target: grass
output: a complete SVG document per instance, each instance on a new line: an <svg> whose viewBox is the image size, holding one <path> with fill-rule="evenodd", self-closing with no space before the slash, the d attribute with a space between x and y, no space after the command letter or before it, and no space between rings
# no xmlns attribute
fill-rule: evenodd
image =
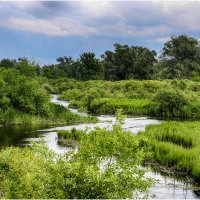
<svg viewBox="0 0 200 200"><path fill-rule="evenodd" d="M119 109L123 109L126 114L143 115L147 115L149 112L150 105L152 104L152 101L147 99L126 99L108 98L103 98L99 99L96 99L92 101L90 106L90 110L97 113L106 113L113 114Z"/></svg>
<svg viewBox="0 0 200 200"><path fill-rule="evenodd" d="M57 136L58 134L58 138L61 139L61 138L64 139L71 139L77 141L79 141L86 135L84 131L78 130L74 128L69 131L67 130L59 130Z"/></svg>
<svg viewBox="0 0 200 200"><path fill-rule="evenodd" d="M199 158L200 152L200 122L189 122L191 121L179 122L172 121L157 125L152 125L148 126L145 132L139 133L139 137L143 138L141 140L145 138L147 142L144 144L149 147L150 147L153 152L153 156L147 157L152 161L157 162L168 167L174 168L176 170L184 173L192 177L196 182L200 183L200 156Z"/></svg>
<svg viewBox="0 0 200 200"><path fill-rule="evenodd" d="M69 131L67 130L62 130L58 131L57 136L58 134L58 143L61 145L74 147L78 145L79 145L80 140L82 140L86 135L86 133L84 131L78 130L74 128Z"/></svg>
<svg viewBox="0 0 200 200"><path fill-rule="evenodd" d="M90 122L95 123L97 122L97 118L89 116L86 116L88 117L78 115L71 112L62 106L53 104L51 104L51 111L49 115L45 116L33 115L18 111L18 110L11 107L9 108L5 111L0 110L0 124L5 125L21 125L36 124L41 125L39 124L46 125L60 125L69 124L67 125L82 123L88 123Z"/></svg>
<svg viewBox="0 0 200 200"><path fill-rule="evenodd" d="M63 90L60 99L72 101L70 106L77 107L81 110L99 114L113 114L117 109L122 108L125 114L140 115L138 116L146 115L154 117L159 117L172 119L173 118L196 119L200 118L200 83L187 80L164 80L160 81L154 80L146 80L142 81L134 80L125 80L123 81L118 81L114 82L106 81L95 81L77 82L66 90Z"/></svg>

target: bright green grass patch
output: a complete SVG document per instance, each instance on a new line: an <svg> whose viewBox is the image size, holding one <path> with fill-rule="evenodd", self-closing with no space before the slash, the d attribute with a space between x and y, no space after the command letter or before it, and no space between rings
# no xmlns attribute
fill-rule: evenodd
<svg viewBox="0 0 200 200"><path fill-rule="evenodd" d="M84 131L78 130L74 128L69 131L70 130L59 130L57 134L59 139L70 139L74 140L79 141L85 137L86 133Z"/></svg>
<svg viewBox="0 0 200 200"><path fill-rule="evenodd" d="M79 145L80 140L82 140L85 136L86 138L86 132L84 131L78 130L74 128L70 130L59 130L57 134L58 136L58 143L61 145L75 147Z"/></svg>
<svg viewBox="0 0 200 200"><path fill-rule="evenodd" d="M150 111L150 107L152 103L152 101L147 99L124 99L106 98L102 98L100 99L96 99L91 102L90 107L90 111L98 113L108 113L113 114L117 111L115 110L122 109L126 114L141 115L147 115Z"/></svg>
<svg viewBox="0 0 200 200"><path fill-rule="evenodd" d="M146 144L153 150L153 157L148 158L157 162L168 167L172 167L179 171L180 171L189 175L196 181L200 184L200 156L199 158L200 152L200 122L176 122L172 121L170 122L166 122L162 124L158 125L152 125L148 126L145 132L140 133L139 137L148 139Z"/></svg>

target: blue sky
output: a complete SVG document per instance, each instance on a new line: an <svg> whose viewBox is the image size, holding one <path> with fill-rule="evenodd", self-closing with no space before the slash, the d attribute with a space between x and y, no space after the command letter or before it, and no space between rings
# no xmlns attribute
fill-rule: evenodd
<svg viewBox="0 0 200 200"><path fill-rule="evenodd" d="M118 43L123 44L143 46L160 51L164 43L169 40L170 36L175 36L181 34L186 34L198 38L200 37L200 1L93 1L88 1L0 1L0 58L14 58L23 57L34 58L39 61L41 65L46 64L55 63L58 56L72 56L75 60L82 53L88 51L94 51L98 57L107 50L113 50L113 44Z"/></svg>

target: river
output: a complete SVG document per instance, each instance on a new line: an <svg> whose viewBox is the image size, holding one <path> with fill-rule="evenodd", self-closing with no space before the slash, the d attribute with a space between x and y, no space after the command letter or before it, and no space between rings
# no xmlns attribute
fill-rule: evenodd
<svg viewBox="0 0 200 200"><path fill-rule="evenodd" d="M116 117L107 115L101 115L96 117L101 121L95 124L82 124L70 126L47 127L37 126L14 126L0 127L0 148L4 148L8 146L23 146L28 144L32 141L38 141L39 137L43 137L46 144L49 148L60 154L64 154L68 149L57 144L57 130L69 130L73 128L82 130L87 127L88 131L98 127L111 129L113 124L115 123ZM168 174L164 174L160 172L156 172L155 170L151 170L147 175L152 177L158 180L154 187L150 188L150 194L154 196L154 198L159 199L199 199L200 197L196 192L192 190L193 186L191 182L187 181L183 178L179 179L177 177L171 176ZM157 124L162 123L162 121L145 117L127 117L123 126L124 129L131 131L134 135L141 131L145 130L145 127L150 124ZM68 107L69 103L70 102L58 100L56 95L52 95L51 101L54 103L64 105L62 106ZM73 112L82 115L88 115L85 113L80 113L77 109L73 109L69 108Z"/></svg>

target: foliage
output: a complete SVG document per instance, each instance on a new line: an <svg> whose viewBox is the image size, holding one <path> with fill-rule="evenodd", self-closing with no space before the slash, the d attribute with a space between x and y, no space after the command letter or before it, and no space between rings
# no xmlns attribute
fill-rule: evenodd
<svg viewBox="0 0 200 200"><path fill-rule="evenodd" d="M103 67L99 59L95 58L95 54L91 52L86 52L80 55L80 59L78 59L75 61L70 57L65 56L57 58L57 60L58 64L45 66L43 68L43 76L45 76L49 78L58 78L65 77L72 78L85 81L86 80L94 80L103 79Z"/></svg>
<svg viewBox="0 0 200 200"><path fill-rule="evenodd" d="M6 69L4 68L0 68L0 124L54 124L62 124L66 123L71 124L71 123L90 122L96 122L97 120L93 117L82 117L72 113L64 107L59 105L55 105L50 103L50 96L46 88L50 86L46 84L41 85L41 83L45 83L43 79L27 77L17 70L10 68Z"/></svg>
<svg viewBox="0 0 200 200"><path fill-rule="evenodd" d="M110 51L106 51L102 57L104 60L105 80L124 80L132 78L141 79L147 79L151 77L151 75L153 67L153 63L156 62L156 52L143 47L134 46L128 47L130 46L126 45L115 44L115 50L114 52Z"/></svg>
<svg viewBox="0 0 200 200"><path fill-rule="evenodd" d="M11 59L7 59L5 58L0 61L0 67L2 68L11 69L15 69L21 72L21 74L26 75L24 76L34 77L40 73L40 69L39 65L34 59L30 61L27 58L21 57L17 59L19 60Z"/></svg>
<svg viewBox="0 0 200 200"><path fill-rule="evenodd" d="M95 58L95 54L90 52L85 53L81 54L80 59L80 72L79 70L80 76L80 80L84 80L82 81L89 80L95 80L102 79L103 77L103 69L102 65L99 60Z"/></svg>
<svg viewBox="0 0 200 200"><path fill-rule="evenodd" d="M35 79L28 78L20 73L20 72L14 69L1 69L1 75L0 75L2 82L1 80L2 88L2 94L3 94L1 102L5 102L11 106L15 107L21 111L26 113L44 116L44 115L48 115L48 111L49 95L39 84L37 80ZM4 107L6 106L1 106Z"/></svg>
<svg viewBox="0 0 200 200"><path fill-rule="evenodd" d="M164 43L161 55L158 60L156 57L156 51L142 46L134 46L123 45L116 43L114 46L114 51L106 50L99 60L96 56L94 52L84 52L75 60L70 56L61 56L56 59L57 63L55 64L51 64L41 67L37 61L33 60L28 60L27 58L9 59L5 58L0 61L0 68L9 68L16 69L26 76L32 77L41 76L46 77L49 79L71 78L79 81L94 80L109 80L113 81L133 79L143 80L150 79L189 79L199 81L200 71L200 43L196 38L185 35L180 35L175 37L171 37L170 40ZM66 84L62 87L67 87Z"/></svg>
<svg viewBox="0 0 200 200"><path fill-rule="evenodd" d="M67 90L62 92L60 98L66 100L71 100L71 107L77 107L80 109L86 110L89 112L101 114L107 114L105 113L113 114L117 109L122 108L126 114L140 115L145 115L169 118L169 117L176 118L200 118L200 84L197 82L186 80L175 80L165 80L160 81L154 80L146 80L140 81L132 80L111 82L109 81L95 81L77 82L72 89Z"/></svg>
<svg viewBox="0 0 200 200"><path fill-rule="evenodd" d="M159 113L160 115L168 117L173 116L180 117L184 117L184 109L188 103L188 101L184 95L179 91L175 90L161 90L155 95L154 100L156 103L156 105L154 109L155 113Z"/></svg>
<svg viewBox="0 0 200 200"><path fill-rule="evenodd" d="M164 45L161 57L162 61L163 75L165 76L162 78L180 78L178 79L191 78L195 72L197 77L200 73L200 46L199 41L195 38L184 35L180 35L176 37L171 37L171 39L167 42Z"/></svg>
<svg viewBox="0 0 200 200"><path fill-rule="evenodd" d="M65 156L60 156L47 149L44 145L36 145L34 142L31 147L19 148L11 147L0 151L0 175L1 179L0 186L0 190L2 197L11 199L26 198L71 199L86 199L129 198L136 198L140 191L146 192L152 183L152 179L144 177L145 170L139 166L144 159L144 153L136 136L129 132L124 132L121 127L122 117L119 115L118 122L114 127L113 130L99 129L94 130L80 139L80 144L78 152L74 150L67 152Z"/></svg>

